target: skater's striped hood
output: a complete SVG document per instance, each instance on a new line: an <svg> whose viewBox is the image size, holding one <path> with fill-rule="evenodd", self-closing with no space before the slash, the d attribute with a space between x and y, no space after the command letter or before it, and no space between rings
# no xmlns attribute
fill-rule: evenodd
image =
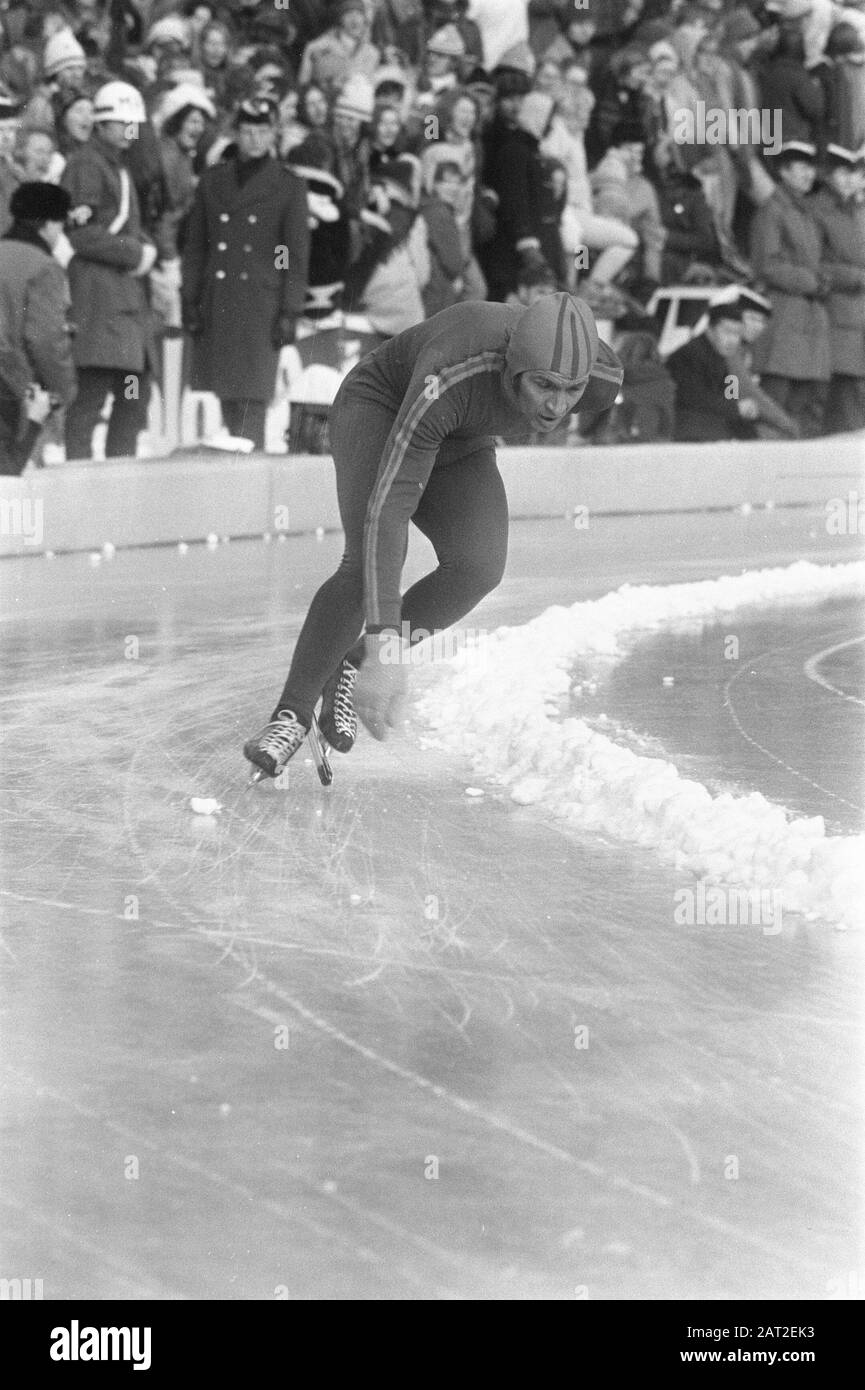
<svg viewBox="0 0 865 1390"><path fill-rule="evenodd" d="M523 372L541 372L566 386L585 385L602 367L598 362L600 343L593 314L587 303L563 292L543 296L524 312L511 336L507 347L506 362L512 378Z"/></svg>

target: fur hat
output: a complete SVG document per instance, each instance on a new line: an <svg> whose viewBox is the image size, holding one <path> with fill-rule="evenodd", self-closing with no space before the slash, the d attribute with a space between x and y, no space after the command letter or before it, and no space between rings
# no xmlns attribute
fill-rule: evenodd
<svg viewBox="0 0 865 1390"><path fill-rule="evenodd" d="M431 35L426 44L427 52L456 58L463 57L466 52L465 44L459 31L454 24L447 24Z"/></svg>
<svg viewBox="0 0 865 1390"><path fill-rule="evenodd" d="M149 48L155 45L162 46L175 45L180 48L186 50L191 48L191 28L188 21L180 15L172 13L164 16L151 26L147 34L145 48Z"/></svg>
<svg viewBox="0 0 865 1390"><path fill-rule="evenodd" d="M342 115L352 117L364 123L371 121L374 108L374 91L370 80L361 74L354 74L347 80L336 98L333 115Z"/></svg>
<svg viewBox="0 0 865 1390"><path fill-rule="evenodd" d="M71 30L67 28L54 33L46 42L43 58L43 67L45 75L49 79L54 78L62 71L68 68L84 68L86 61L85 51Z"/></svg>
<svg viewBox="0 0 865 1390"><path fill-rule="evenodd" d="M38 181L20 183L12 194L9 207L12 217L17 221L27 221L38 222L49 221L64 222L71 208L71 198L66 189L50 183Z"/></svg>
<svg viewBox="0 0 865 1390"><path fill-rule="evenodd" d="M186 110L195 109L212 120L216 118L216 110L212 100L204 88L193 84L181 83L166 92L154 119L154 126L158 129L164 130Z"/></svg>

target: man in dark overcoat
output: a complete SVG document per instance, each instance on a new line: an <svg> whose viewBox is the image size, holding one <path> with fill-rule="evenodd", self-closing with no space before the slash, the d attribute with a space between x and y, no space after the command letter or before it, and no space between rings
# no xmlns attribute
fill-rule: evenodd
<svg viewBox="0 0 865 1390"><path fill-rule="evenodd" d="M274 159L275 111L270 101L255 99L241 103L236 116L236 147L232 157L202 174L189 220L182 267L183 323L192 338L192 389L214 392L220 399L224 422L231 434L251 439L258 450L264 447L265 413L274 394L279 350L294 341L296 318L304 311L309 251L308 211L305 184Z"/></svg>
<svg viewBox="0 0 865 1390"><path fill-rule="evenodd" d="M105 449L106 457L135 456L138 434L146 428L151 377L154 364L152 322L145 280L157 258L157 249L144 232L135 185L128 167L127 155L147 117L139 91L126 82L112 81L98 90L94 99L94 130L90 139L70 155L61 180L71 199L68 236L75 253L68 267L74 329L73 354L78 374L78 396L66 415L66 453L69 460L91 458L93 433L109 393L113 396Z"/></svg>
<svg viewBox="0 0 865 1390"><path fill-rule="evenodd" d="M754 348L754 368L760 374L762 387L797 421L803 438L822 434L825 403L831 371L828 301L832 281L822 262L823 236L809 199L816 173L816 148L806 142L787 142L767 163L779 181L774 193L756 210L751 229L751 262L773 306L773 318Z"/></svg>
<svg viewBox="0 0 865 1390"><path fill-rule="evenodd" d="M831 144L826 149L825 185L812 197L812 208L824 236L823 260L831 281L831 293L828 301L832 371L824 423L825 433L851 431L865 428L865 225L857 193L862 184L863 153Z"/></svg>
<svg viewBox="0 0 865 1390"><path fill-rule="evenodd" d="M757 406L742 391L728 360L742 345L742 311L737 302L725 300L710 306L706 331L694 338L667 358L666 367L676 383L676 397L674 439L678 441L702 442L756 438Z"/></svg>

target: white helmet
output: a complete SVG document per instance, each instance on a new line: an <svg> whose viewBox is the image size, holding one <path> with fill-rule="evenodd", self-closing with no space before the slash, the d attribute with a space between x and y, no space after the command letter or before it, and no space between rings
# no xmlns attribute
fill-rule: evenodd
<svg viewBox="0 0 865 1390"><path fill-rule="evenodd" d="M118 121L128 125L146 123L147 116L143 100L137 89L130 84L122 81L112 81L99 88L94 97L94 118L96 122Z"/></svg>

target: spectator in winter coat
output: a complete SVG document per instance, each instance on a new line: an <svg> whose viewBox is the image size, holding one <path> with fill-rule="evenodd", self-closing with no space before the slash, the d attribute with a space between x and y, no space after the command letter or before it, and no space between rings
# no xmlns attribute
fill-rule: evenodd
<svg viewBox="0 0 865 1390"><path fill-rule="evenodd" d="M623 120L643 124L647 144L651 144L653 131L650 116L650 105L645 93L652 69L647 50L637 45L631 45L614 54L599 86L598 97L585 138L586 153L592 164L596 164L607 150L613 129Z"/></svg>
<svg viewBox="0 0 865 1390"><path fill-rule="evenodd" d="M370 143L365 131L373 115L374 107L372 86L366 78L357 76L349 80L339 94L334 107L332 127L336 156L335 174L344 188L347 211L352 229L352 260L358 251L360 246L359 232L361 209L366 205L370 183L369 173Z"/></svg>
<svg viewBox="0 0 865 1390"><path fill-rule="evenodd" d="M751 261L772 302L774 314L766 333L755 345L754 364L765 390L797 421L804 438L821 433L828 383L831 373L831 353L827 305L832 281L822 262L824 236L808 198L816 175L816 147L802 142L785 142L770 163L778 185L773 195L755 212L751 232Z"/></svg>
<svg viewBox="0 0 865 1390"><path fill-rule="evenodd" d="M432 34L427 41L425 58L418 80L415 102L415 111L421 116L431 111L443 94L456 88L459 84L460 65L466 54L465 45L456 25L450 24Z"/></svg>
<svg viewBox="0 0 865 1390"><path fill-rule="evenodd" d="M770 301L752 289L734 287L729 291L723 291L719 297L730 295L738 304L742 318L742 343L726 356L737 385L740 398L754 400L758 412L755 424L757 436L762 439L796 439L801 435L796 421L762 388L759 377L753 367L753 347L764 334L773 315Z"/></svg>
<svg viewBox="0 0 865 1390"><path fill-rule="evenodd" d="M592 435L592 442L598 444L646 443L668 441L674 439L676 384L660 359L656 337L648 331L631 330L616 335L613 345L624 372L622 386L613 408Z"/></svg>
<svg viewBox="0 0 865 1390"><path fill-rule="evenodd" d="M660 175L656 188L661 216L665 230L661 277L664 284L682 283L691 264L697 261L719 269L721 263L721 250L713 218L699 179L692 174L678 169L667 146L657 146L656 161Z"/></svg>
<svg viewBox="0 0 865 1390"><path fill-rule="evenodd" d="M612 131L610 148L591 176L595 210L598 214L625 222L636 232L640 241L643 278L656 283L660 282L662 273L661 260L666 235L656 194L651 184L641 173L645 145L642 127L629 122L623 122Z"/></svg>
<svg viewBox="0 0 865 1390"><path fill-rule="evenodd" d="M361 75L371 80L381 60L380 50L369 39L370 25L364 0L342 0L335 8L336 25L317 38L308 43L304 51L298 79L301 84L316 82L333 97L350 77Z"/></svg>
<svg viewBox="0 0 865 1390"><path fill-rule="evenodd" d="M569 277L562 237L562 219L567 200L567 175L564 165L556 159L541 154L542 181L541 186L541 199L538 209L538 219L540 226L540 245L541 253L554 274L558 288L566 288Z"/></svg>
<svg viewBox="0 0 865 1390"><path fill-rule="evenodd" d="M709 324L704 333L692 339L667 359L667 369L676 383L676 409L674 438L679 441L703 442L720 440L756 438L757 409L753 401L737 397L736 385L731 378L728 356L739 348L742 340L741 312L736 303L722 303L709 311Z"/></svg>
<svg viewBox="0 0 865 1390"><path fill-rule="evenodd" d="M779 111L783 143L798 142L818 144L822 136L825 113L825 101L823 89L818 79L806 70L804 63L804 42L800 29L784 26L780 31L775 51L759 68L757 78L762 107L772 111Z"/></svg>
<svg viewBox="0 0 865 1390"><path fill-rule="evenodd" d="M314 132L292 150L289 168L295 176L304 180L306 186L310 240L310 247L305 317L315 320L326 316L341 305L349 262L350 232L342 185L333 173L335 165L335 151L329 138L321 132Z"/></svg>
<svg viewBox="0 0 865 1390"><path fill-rule="evenodd" d="M575 271L589 269L589 273L580 292L592 302L600 302L608 292L611 284L630 261L639 245L637 234L624 220L601 216L596 213L583 140L595 101L591 88L566 84L559 100L550 128L541 145L542 154L560 160L566 171L566 204L561 222L563 247L567 257L575 257ZM601 253L592 257L591 267L585 264L586 251Z"/></svg>
<svg viewBox="0 0 865 1390"><path fill-rule="evenodd" d="M421 203L421 214L426 224L430 264L430 277L422 292L425 314L429 317L459 300L462 289L463 245L456 216L463 194L463 177L458 162L442 160L432 169L432 185L429 193Z"/></svg>
<svg viewBox="0 0 865 1390"><path fill-rule="evenodd" d="M447 25L455 27L463 43L464 54L459 60L457 75L460 81L464 80L475 67L483 67L485 62L483 42L478 24L467 16L470 6L469 0L429 0L425 7L426 13L426 33L428 38Z"/></svg>
<svg viewBox="0 0 865 1390"><path fill-rule="evenodd" d="M865 235L865 222L856 195L862 183L863 153L832 145L827 147L825 184L811 199L810 206L823 235L822 266L831 279L831 293L828 301L832 373L826 405L824 424L825 433L865 429Z"/></svg>
<svg viewBox="0 0 865 1390"><path fill-rule="evenodd" d="M415 193L416 167L412 161L403 160L392 163L371 188L371 206L363 215L369 238L360 255L350 268L347 279L347 301L349 308L364 312L375 331L388 338L421 322L425 317L422 293L429 280L431 270L425 223L417 214Z"/></svg>
<svg viewBox="0 0 865 1390"><path fill-rule="evenodd" d="M20 180L14 165L14 151L20 125L20 119L22 107L19 99L0 85L0 235L3 235L11 224L11 214L9 208L11 197Z"/></svg>
<svg viewBox="0 0 865 1390"><path fill-rule="evenodd" d="M370 127L370 141L369 172L371 178L381 172L394 160L405 154L407 145L401 113L398 107L386 101L378 101L374 109Z"/></svg>
<svg viewBox="0 0 865 1390"><path fill-rule="evenodd" d="M670 142L677 151L679 147L677 138L689 115L696 121L700 96L693 84L682 72L679 54L672 43L661 40L650 47L651 74L646 89L646 109L640 122L644 129L647 121L651 122L655 144L647 152L646 166L654 176L654 154L658 141Z"/></svg>
<svg viewBox="0 0 865 1390"><path fill-rule="evenodd" d="M275 113L270 102L243 102L236 115L237 157L205 171L199 183L188 225L183 257L182 289L184 324L193 339L192 388L213 391L220 398L224 422L231 434L251 439L258 448L263 448L266 409L275 389L277 363L281 349L294 341L297 319L304 310L309 249L306 187L274 159Z"/></svg>
<svg viewBox="0 0 865 1390"><path fill-rule="evenodd" d="M858 149L865 145L865 37L850 24L840 23L829 34L826 52L832 63L827 75L829 95L826 129L828 141L847 149Z"/></svg>
<svg viewBox="0 0 865 1390"><path fill-rule="evenodd" d="M61 180L71 199L69 238L75 253L68 269L74 326L73 354L78 374L78 395L66 414L66 452L69 459L90 458L93 434L109 391L113 396L106 443L106 456L135 456L138 433L145 428L152 366L152 331L145 279L157 260L157 249L143 231L137 191L127 163L127 154L147 116L138 91L127 83L109 82L94 97L94 132L89 142L70 155Z"/></svg>
<svg viewBox="0 0 865 1390"><path fill-rule="evenodd" d="M542 188L544 176L540 143L550 123L554 107L552 99L541 93L530 93L521 98L510 97L499 101L497 113L485 139L485 179L499 198L495 236L481 249L481 262L488 285L489 298L502 301L515 290L520 269L545 261L541 248L540 208L543 196Z"/></svg>
<svg viewBox="0 0 865 1390"><path fill-rule="evenodd" d="M31 97L24 114L24 123L31 126L50 127L53 115L52 104L57 98L74 91L87 89L87 59L84 49L70 28L62 28L48 38L44 50L42 68L44 80Z"/></svg>
<svg viewBox="0 0 865 1390"><path fill-rule="evenodd" d="M453 207L461 240L463 260L460 274L463 282L462 299L486 299L487 285L478 261L473 240L473 223L475 210L482 195L479 180L482 164L482 148L477 137L479 118L478 103L466 89L458 88L440 98L435 113L438 120L439 140L427 143L420 157L424 186L429 194L432 188L435 168L442 162L457 162L461 173L460 195Z"/></svg>
<svg viewBox="0 0 865 1390"><path fill-rule="evenodd" d="M425 37L426 33L422 0L378 0L373 16L371 38L382 54L398 51L415 68L419 68L423 59Z"/></svg>
<svg viewBox="0 0 865 1390"><path fill-rule="evenodd" d="M329 129L331 121L331 104L325 89L313 81L299 90L298 115L301 123L311 132Z"/></svg>
<svg viewBox="0 0 865 1390"><path fill-rule="evenodd" d="M216 109L204 89L190 84L181 84L167 92L157 114L156 122L159 133L159 152L165 176L167 207L161 228L160 253L163 260L175 260L179 253L185 221L191 209L198 180L196 157L210 121L216 119Z"/></svg>
<svg viewBox="0 0 865 1390"><path fill-rule="evenodd" d="M765 9L780 19L783 28L799 27L802 35L804 64L810 70L816 68L824 56L829 36L834 25L842 21L854 24L865 39L865 16L856 7L858 0L766 0Z"/></svg>
<svg viewBox="0 0 865 1390"><path fill-rule="evenodd" d="M0 242L0 473L20 473L32 452L39 426L28 411L27 392L33 385L52 395L54 404L66 404L74 398L76 384L67 319L69 296L66 276L52 254L69 211L70 201L66 191L46 183L22 182L11 198L12 225Z"/></svg>
<svg viewBox="0 0 865 1390"><path fill-rule="evenodd" d="M70 153L75 149L87 143L93 131L93 100L88 94L72 91L55 97L53 105L55 131L60 159L57 161L58 177Z"/></svg>
<svg viewBox="0 0 865 1390"><path fill-rule="evenodd" d="M220 111L230 110L235 102L251 92L251 81L247 71L234 68L231 61L232 35L227 25L217 20L212 20L202 29L199 41L199 66L203 76L205 89Z"/></svg>

